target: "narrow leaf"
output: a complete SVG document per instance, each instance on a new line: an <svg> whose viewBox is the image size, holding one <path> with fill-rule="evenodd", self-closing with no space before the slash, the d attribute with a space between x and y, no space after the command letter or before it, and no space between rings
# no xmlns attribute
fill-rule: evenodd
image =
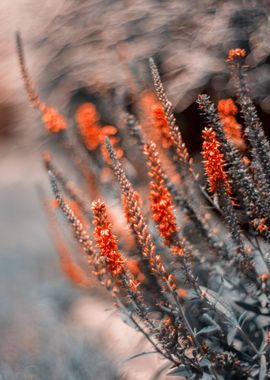
<svg viewBox="0 0 270 380"><path fill-rule="evenodd" d="M230 347L232 343L235 336L237 332L237 328L232 328L229 332L227 336L227 342Z"/></svg>
<svg viewBox="0 0 270 380"><path fill-rule="evenodd" d="M198 331L196 335L198 336L199 335L204 334L208 334L212 332L220 331L220 328L216 326L207 326L203 328L199 331Z"/></svg>
<svg viewBox="0 0 270 380"><path fill-rule="evenodd" d="M262 355L261 358L260 363L260 367L259 380L264 380L266 378L267 370L267 366L266 359L265 355Z"/></svg>
<svg viewBox="0 0 270 380"><path fill-rule="evenodd" d="M189 370L187 370L185 366L179 366L168 373L167 376L181 376L186 377L191 376L191 374Z"/></svg>

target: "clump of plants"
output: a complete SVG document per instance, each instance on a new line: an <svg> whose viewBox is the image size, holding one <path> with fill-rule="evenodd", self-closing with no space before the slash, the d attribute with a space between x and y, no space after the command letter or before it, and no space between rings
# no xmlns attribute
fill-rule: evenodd
<svg viewBox="0 0 270 380"><path fill-rule="evenodd" d="M249 93L245 52L241 49L230 49L227 61L236 88L236 99L221 99L216 107L208 95L202 94L197 97L198 106L206 125L203 131L202 160L205 176L199 174L187 149L173 111L173 107L167 96L154 61L149 59L154 88L140 91L133 88L133 114L127 113L123 105L116 109L116 125L104 124L95 104L89 103L81 104L75 114L75 125L71 126L61 114L41 101L31 82L25 63L22 42L18 34L17 44L22 76L32 106L40 112L43 123L58 145L68 153L72 168L77 170L77 184L67 178L57 167L50 153L43 154L43 162L47 171L54 197L52 202L44 200L62 268L68 277L78 285L89 287L95 278L111 295L115 305L133 327L143 334L170 367L168 374L193 379L269 379L270 319L269 243L270 239L270 146ZM62 226L56 216L61 212L68 222L77 246L75 254L63 237ZM86 258L84 266L78 256L82 254Z"/></svg>

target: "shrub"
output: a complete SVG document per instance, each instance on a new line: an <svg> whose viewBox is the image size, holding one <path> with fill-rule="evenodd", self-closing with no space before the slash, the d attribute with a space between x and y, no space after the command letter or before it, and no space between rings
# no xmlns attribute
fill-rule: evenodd
<svg viewBox="0 0 270 380"><path fill-rule="evenodd" d="M76 112L77 128L70 128L64 118L54 109L42 103L32 85L25 65L22 44L18 34L17 43L23 80L32 105L40 111L44 125L50 133L57 136L57 141L68 153L80 176L84 192L57 169L50 154L42 155L54 195L54 206L62 211L70 225L75 240L86 258L86 270L78 267L77 258L70 253L60 231L51 206L47 202L46 206L65 273L78 285L89 286L86 274L93 276L111 293L116 305L133 327L142 333L160 355L171 363L170 375L196 379L268 379L270 338L269 327L269 305L270 283L269 279L270 203L270 147L248 91L244 49L231 49L228 56L229 68L236 86L236 104L233 99L220 99L217 109L207 94L199 95L197 99L198 106L207 124L203 132L202 156L207 186L198 174L184 142L154 61L150 58L150 65L155 91L133 93L135 115L123 113L114 117L119 123L119 127L103 125L95 104L82 104ZM125 222L124 227L116 222L123 217L108 204L121 200Z"/></svg>

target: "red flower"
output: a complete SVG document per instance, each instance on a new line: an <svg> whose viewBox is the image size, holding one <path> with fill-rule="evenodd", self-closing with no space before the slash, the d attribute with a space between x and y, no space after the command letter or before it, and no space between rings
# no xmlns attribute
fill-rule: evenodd
<svg viewBox="0 0 270 380"><path fill-rule="evenodd" d="M170 246L177 232L177 228L176 221L173 211L173 203L169 192L165 184L164 174L162 170L161 165L156 148L156 145L152 142L149 144L145 145L144 151L148 159L147 164L149 168L148 175L153 179L150 183L150 189L151 187L150 196L151 207L153 214L153 218L158 226L160 234L164 239L166 245Z"/></svg>
<svg viewBox="0 0 270 380"><path fill-rule="evenodd" d="M162 140L162 144L163 148L168 148L172 146L173 145L173 141L170 135L167 120L162 105L158 102L152 106L153 119L153 123L156 131L160 131Z"/></svg>
<svg viewBox="0 0 270 380"><path fill-rule="evenodd" d="M177 291L177 293L180 299L183 299L187 297L187 290L183 288L178 288Z"/></svg>
<svg viewBox="0 0 270 380"><path fill-rule="evenodd" d="M229 52L227 60L230 61L232 61L238 58L244 58L246 55L246 53L244 49L237 48L235 49L230 49Z"/></svg>
<svg viewBox="0 0 270 380"><path fill-rule="evenodd" d="M63 130L67 129L67 124L65 118L52 107L48 107L44 106L42 107L40 107L40 108L42 115L42 120L45 126L50 132L54 133L58 133Z"/></svg>
<svg viewBox="0 0 270 380"><path fill-rule="evenodd" d="M108 217L106 207L104 202L99 200L92 203L92 210L94 215L94 219L93 224L95 225L94 234L96 241L96 246L99 248L101 257L104 257L108 269L112 276L113 277L119 277L124 271L124 265L125 261L120 253L118 248L118 244L116 236L112 232L112 224L108 221Z"/></svg>
<svg viewBox="0 0 270 380"><path fill-rule="evenodd" d="M129 270L136 280L140 282L143 282L145 278L144 274L141 271L139 264L137 260L133 259L134 260L130 260L127 262L127 266Z"/></svg>
<svg viewBox="0 0 270 380"><path fill-rule="evenodd" d="M67 246L62 242L58 241L57 244L57 248L60 260L61 269L62 269L65 274L74 284L79 285L85 287L90 287L91 285L91 280L78 264L76 263L68 250Z"/></svg>
<svg viewBox="0 0 270 380"><path fill-rule="evenodd" d="M268 280L269 278L269 274L267 273L263 273L260 277L261 281L264 282Z"/></svg>
<svg viewBox="0 0 270 380"><path fill-rule="evenodd" d="M241 131L241 125L237 121L235 117L237 115L238 109L233 100L234 99L228 98L230 99L221 99L218 104L218 110L220 118L224 126L224 131L228 139L239 149L244 150L246 146Z"/></svg>
<svg viewBox="0 0 270 380"><path fill-rule="evenodd" d="M83 103L78 109L76 113L76 118L79 130L84 142L86 146L89 150L95 150L99 146L100 142L100 135L99 116L94 105L90 103Z"/></svg>
<svg viewBox="0 0 270 380"><path fill-rule="evenodd" d="M261 218L257 219L254 219L252 222L253 226L261 233L263 234L265 232L269 231L269 228L267 224L267 219L265 218Z"/></svg>
<svg viewBox="0 0 270 380"><path fill-rule="evenodd" d="M233 115L234 116L236 115L238 111L237 107L234 102L233 99L229 98L227 99L221 99L218 104L218 112L224 116L229 116Z"/></svg>
<svg viewBox="0 0 270 380"><path fill-rule="evenodd" d="M94 234L96 241L96 245L99 249L100 253L100 257L104 258L105 265L112 277L116 279L118 285L127 286L134 293L137 291L138 283L130 274L127 269L127 265L126 261L120 252L119 253L117 238L112 232L112 225L109 221L105 203L100 200L92 203L92 210L94 215L94 219L93 224L95 225Z"/></svg>
<svg viewBox="0 0 270 380"><path fill-rule="evenodd" d="M168 283L172 289L176 289L176 284L172 280L169 273L166 270L161 259L160 255L156 255L155 251L155 247L147 225L145 222L140 206L138 204L136 193L128 180L120 162L118 161L114 150L108 139L106 142L108 151L112 162L113 169L121 187L121 191L125 198L126 204L129 210L130 219L129 223L135 234L141 249L141 255L148 259L149 265L151 269L152 273L158 274L166 285L163 285L164 289L167 288Z"/></svg>
<svg viewBox="0 0 270 380"><path fill-rule="evenodd" d="M123 156L123 150L116 145L119 143L119 138L115 136L117 133L117 129L114 127L109 125L103 126L100 123L100 117L97 111L95 106L91 103L83 103L78 109L76 113L76 118L79 130L83 140L87 148L92 151L97 149L99 147L101 148L101 152L105 161L108 161L108 155L106 149L104 145L104 139L106 136L111 138L111 141L114 147L116 147L117 157L120 158Z"/></svg>
<svg viewBox="0 0 270 380"><path fill-rule="evenodd" d="M203 148L202 153L204 160L203 162L207 176L209 187L209 191L214 194L218 189L219 184L221 181L224 185L228 194L232 193L231 192L231 188L228 182L227 174L224 169L225 162L223 158L223 154L220 151L220 146L221 146L220 142L216 139L216 135L215 131L211 128L205 128L203 131L203 136L204 140L202 148Z"/></svg>

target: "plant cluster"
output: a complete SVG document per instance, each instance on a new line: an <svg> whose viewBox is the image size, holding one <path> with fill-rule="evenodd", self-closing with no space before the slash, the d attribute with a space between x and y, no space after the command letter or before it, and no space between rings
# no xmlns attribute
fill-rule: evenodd
<svg viewBox="0 0 270 380"><path fill-rule="evenodd" d="M116 116L119 126L105 126L94 104L81 104L76 113L77 125L72 128L58 111L42 103L33 87L25 64L22 43L18 34L17 43L23 80L32 105L40 111L45 126L67 152L80 178L79 186L66 178L56 166L50 154L43 154L44 165L48 173L54 196L52 204L46 201L46 208L63 269L68 277L76 284L89 287L94 278L111 293L116 306L134 328L141 332L170 367L169 374L194 379L266 379L270 377L270 302L269 257L270 227L270 147L249 92L244 49L231 49L228 56L228 65L236 87L236 102L232 99L220 99L217 109L208 95L199 95L197 99L198 107L207 124L203 131L202 160L205 173L205 180L199 175L187 149L154 61L150 58L150 67L155 91L133 92L133 115L122 112ZM69 223L79 251L85 256L87 264L83 267L64 240L59 223L54 215L58 208ZM121 201L122 213L111 204Z"/></svg>

